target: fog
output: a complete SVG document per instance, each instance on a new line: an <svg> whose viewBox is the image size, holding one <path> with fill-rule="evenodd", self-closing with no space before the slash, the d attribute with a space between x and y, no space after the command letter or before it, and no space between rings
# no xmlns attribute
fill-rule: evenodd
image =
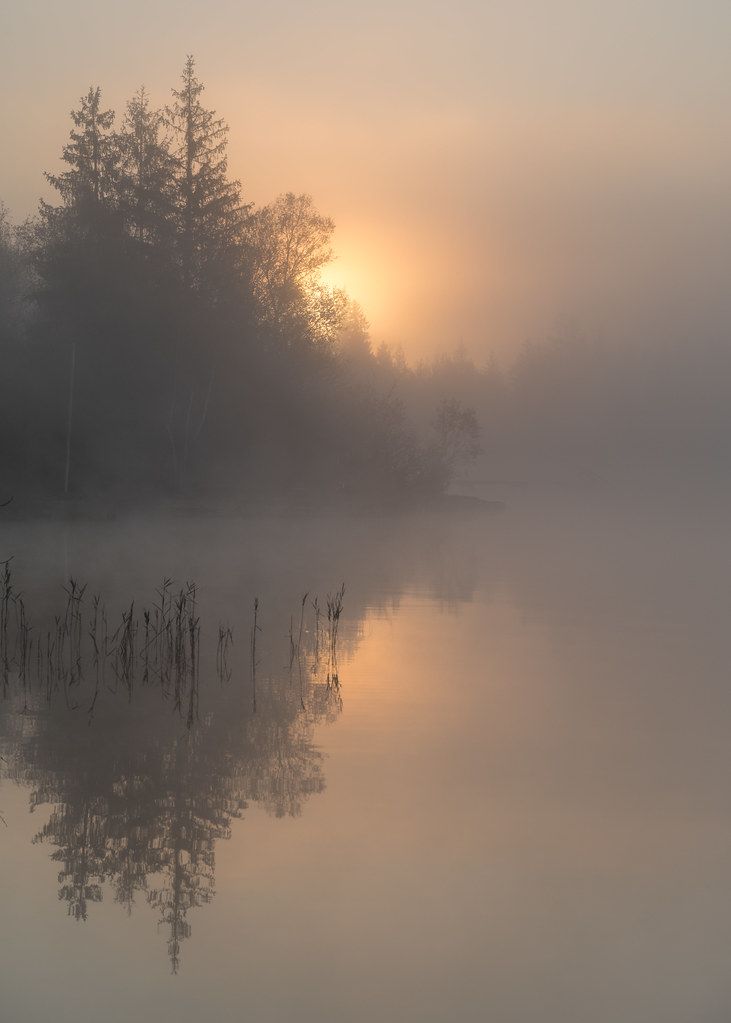
<svg viewBox="0 0 731 1023"><path fill-rule="evenodd" d="M451 335L431 357L428 331L420 355L386 343L338 270L336 221L306 193L288 190L259 204L235 174L233 133L226 117L213 107L193 56L162 102L141 86L115 111L98 85L84 91L66 123L67 139L45 173L45 196L26 220L5 205L0 214L3 490L16 515L48 508L60 497L103 515L118 507L198 501L213 508L435 501L460 479L651 487L671 480L717 491L728 479L729 402L727 253L728 211L722 156L694 137L674 158L686 109L681 103L673 130L660 118L647 148L645 115L633 111L602 124L603 144L570 154L534 111L531 120L542 161L533 170L519 136L526 124L495 125L493 172L518 191L456 189L449 199L441 188L428 200L428 176L411 196L428 220L446 217L465 245L495 246L494 258L475 250L460 273L460 294L450 284L463 257L454 257L452 274L430 284L431 293L451 308ZM544 321L518 344L492 345L490 332L461 329L488 293L469 282L507 274L501 300L515 330L524 322L511 305L510 261L520 250L519 303ZM482 164L465 138L438 119L433 137L454 147L453 163L466 165L466 182ZM389 280L415 272L407 257ZM690 134L710 130L709 109ZM430 250L451 247L437 232ZM428 309L409 306L415 325ZM634 149L619 138L620 128L636 141ZM409 161L397 161L393 173L402 175Z"/></svg>
<svg viewBox="0 0 731 1023"><path fill-rule="evenodd" d="M679 1023L728 1020L729 756L728 626L731 487L731 226L727 4L665 2L387 3L131 3L120 7L75 0L9 6L3 20L0 213L0 1017L19 1023L178 1019L508 1023Z"/></svg>

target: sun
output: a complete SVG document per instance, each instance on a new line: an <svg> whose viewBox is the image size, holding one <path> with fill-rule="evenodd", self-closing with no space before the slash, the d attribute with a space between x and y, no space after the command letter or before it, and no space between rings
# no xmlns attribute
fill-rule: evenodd
<svg viewBox="0 0 731 1023"><path fill-rule="evenodd" d="M320 277L322 284L331 289L340 289L344 290L353 298L358 298L354 292L357 275L347 268L338 257L334 257L332 261L320 270Z"/></svg>
<svg viewBox="0 0 731 1023"><path fill-rule="evenodd" d="M350 259L347 254L338 252L332 261L320 270L320 277L322 284L329 288L342 290L361 306L368 319L373 322L381 317L383 312L383 287L376 274L370 271L362 258Z"/></svg>

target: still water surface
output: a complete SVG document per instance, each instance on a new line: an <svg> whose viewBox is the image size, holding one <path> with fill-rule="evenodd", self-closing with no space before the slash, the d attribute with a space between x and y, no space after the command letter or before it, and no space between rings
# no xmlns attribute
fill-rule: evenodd
<svg viewBox="0 0 731 1023"><path fill-rule="evenodd" d="M646 506L611 510L586 502L508 508L502 515L402 516L238 521L215 519L3 526L1 557L13 553L15 578L39 631L66 603L61 584L72 575L90 583L81 611L87 634L92 592L102 592L114 624L133 597L140 617L164 575L198 582L200 673L194 719L152 680L105 678L91 721L87 705L95 674L48 700L42 679L24 688L12 677L0 711L0 850L0 1017L10 1023L158 1020L451 1021L641 1023L718 1023L731 1017L731 551L725 511ZM334 685L324 622L319 652L312 598L324 601L346 581ZM253 597L260 600L256 687L253 692L250 638ZM233 641L222 673L216 658L219 624L232 627ZM298 620L304 591L308 592L301 640Z"/></svg>

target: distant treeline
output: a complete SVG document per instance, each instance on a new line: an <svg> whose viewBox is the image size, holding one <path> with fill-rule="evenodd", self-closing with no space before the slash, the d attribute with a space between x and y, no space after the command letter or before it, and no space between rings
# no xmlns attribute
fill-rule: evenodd
<svg viewBox="0 0 731 1023"><path fill-rule="evenodd" d="M243 200L241 185L227 173L227 124L204 105L192 57L168 106L155 110L143 88L130 100L121 119L103 106L100 88L91 88L74 111L61 173L45 175L57 194L56 204L41 201L36 218L13 228L3 207L0 213L0 493L47 495L239 494L250 497L295 491L384 495L431 493L443 489L459 458L475 449L477 427L474 415L454 401L437 402L430 429L418 439L396 394L370 385L361 363L372 360L365 317L345 292L323 284L320 271L332 258L333 221L317 212L309 196L289 193L258 209Z"/></svg>
<svg viewBox="0 0 731 1023"><path fill-rule="evenodd" d="M374 359L383 371L381 386L401 395L411 423L423 431L433 419L433 407L444 395L475 412L481 433L479 461L468 470L472 479L624 488L672 486L691 496L707 487L726 490L731 482L731 345L726 337L691 336L672 339L647 336L628 342L593 340L570 328L554 337L523 345L509 365L479 365L460 351L410 369L383 352Z"/></svg>

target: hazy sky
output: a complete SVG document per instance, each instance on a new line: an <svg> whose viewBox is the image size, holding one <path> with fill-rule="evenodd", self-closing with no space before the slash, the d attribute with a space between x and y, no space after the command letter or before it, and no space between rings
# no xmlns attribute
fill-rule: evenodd
<svg viewBox="0 0 731 1023"><path fill-rule="evenodd" d="M248 198L262 204L284 190L307 191L337 223L338 260L331 275L362 301L377 337L399 343L411 358L462 342L477 354L511 352L524 338L550 335L565 322L610 339L727 337L731 316L731 71L731 4L726 0L519 0L434 2L430 0L273 0L260 4L229 0L129 0L124 4L67 0L4 0L0 49L2 165L0 195L18 217L31 212L68 131L68 113L91 82L103 86L107 103L117 109L142 82L162 104L189 51L195 54L208 101L231 125L231 164Z"/></svg>

